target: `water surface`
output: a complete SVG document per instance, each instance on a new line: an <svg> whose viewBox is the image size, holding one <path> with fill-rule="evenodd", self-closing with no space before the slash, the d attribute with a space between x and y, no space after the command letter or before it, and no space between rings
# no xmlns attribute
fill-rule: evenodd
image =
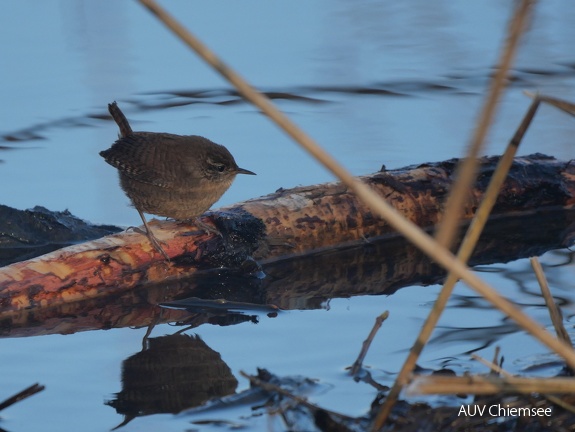
<svg viewBox="0 0 575 432"><path fill-rule="evenodd" d="M0 122L0 201L20 209L41 205L53 210L66 210L93 222L127 226L139 224L139 218L118 186L116 172L97 155L117 137L116 125L105 119L107 104L116 99L136 129L202 135L227 146L241 166L256 172L258 177L239 177L217 206L270 193L278 188L332 181L333 177L293 143L254 108L238 99L226 83L135 2L61 0L48 2L6 1L1 15ZM164 6L246 78L263 91L285 93L278 106L357 176L386 167L390 168L463 156L498 57L510 11L508 2L380 2L318 1L299 8L292 5L253 0L221 4L165 1ZM438 291L438 286L404 288L392 296L363 296L328 301L322 309L285 312L274 318L260 316L259 322L224 327L204 325L193 331L223 357L244 390L248 385L238 371L253 373L258 365L280 375L304 374L332 387L312 401L350 415L364 414L376 391L347 377L345 367L351 365L376 316L386 309L391 313L365 360L376 380L390 384ZM8 430L109 430L123 419L104 403L120 390L121 362L140 350L145 329L120 329L1 340L2 399L37 381L47 386L44 392L4 412L1 427ZM571 47L575 6L566 0L540 2L512 73L514 78L504 96L484 154L500 154L528 106L523 89L575 100L575 60ZM507 369L519 373L531 359L545 358L547 351L461 284L419 364L431 368L448 366L458 371L485 371L468 360L467 352L476 350L491 359L495 343L503 347ZM481 275L546 327L550 324L527 260L484 267ZM566 160L572 158L573 119L548 107L541 108L519 154L542 152ZM542 256L553 292L561 298L567 324L573 317L572 270L566 250ZM188 430L192 419L158 415L133 420L124 430ZM204 417L230 418L258 431L269 427L265 417L240 420L251 412L245 407ZM175 328L163 324L155 328L151 337L174 333Z"/></svg>

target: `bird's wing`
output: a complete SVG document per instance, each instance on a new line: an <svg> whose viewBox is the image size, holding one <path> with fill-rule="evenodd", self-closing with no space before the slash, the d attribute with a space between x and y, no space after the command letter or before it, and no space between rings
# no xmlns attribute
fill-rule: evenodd
<svg viewBox="0 0 575 432"><path fill-rule="evenodd" d="M100 152L100 155L111 165L118 169L120 173L140 182L166 188L172 187L175 176L172 168L166 160L162 160L161 154L158 150L164 143L154 141L154 136L146 133L133 133L119 139L107 150ZM158 165L162 167L161 171L158 170Z"/></svg>

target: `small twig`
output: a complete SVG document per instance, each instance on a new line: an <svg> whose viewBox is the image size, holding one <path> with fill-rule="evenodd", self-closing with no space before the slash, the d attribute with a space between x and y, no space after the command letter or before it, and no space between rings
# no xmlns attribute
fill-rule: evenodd
<svg viewBox="0 0 575 432"><path fill-rule="evenodd" d="M567 344L571 344L571 339L563 324L563 320L562 315L552 296L542 267L537 257L530 258L530 262L533 268L540 286L542 294L548 308L551 320L555 329L558 338Z"/></svg>
<svg viewBox="0 0 575 432"><path fill-rule="evenodd" d="M511 376L511 374L507 373L498 363L500 348L501 347L497 346L495 348L494 358L491 362L481 357L476 354L472 353L471 356L474 360L478 361L483 364L490 368L490 374L501 374L507 376Z"/></svg>
<svg viewBox="0 0 575 432"><path fill-rule="evenodd" d="M499 346L496 346L494 352L494 357L492 363L493 364L501 368L500 363L499 357L500 353L500 349L501 350ZM496 373L496 370L494 369L491 370L493 371L491 372ZM472 356L474 355L476 354L472 354Z"/></svg>
<svg viewBox="0 0 575 432"><path fill-rule="evenodd" d="M383 322L388 318L390 312L386 311L378 316L375 321L374 325L367 338L362 344L362 348L356 360L352 366L350 372L351 375L354 376L360 371L364 359L374 338L378 331L381 327Z"/></svg>
<svg viewBox="0 0 575 432"><path fill-rule="evenodd" d="M12 396L0 403L0 411L12 405L33 395L44 390L45 386L36 383L16 394Z"/></svg>
<svg viewBox="0 0 575 432"><path fill-rule="evenodd" d="M494 372L501 375L508 376L512 376L512 375L499 366L496 362L490 362L476 354L472 353L471 356L474 360L478 361L483 364L489 368L491 372ZM495 351L499 350L498 346Z"/></svg>

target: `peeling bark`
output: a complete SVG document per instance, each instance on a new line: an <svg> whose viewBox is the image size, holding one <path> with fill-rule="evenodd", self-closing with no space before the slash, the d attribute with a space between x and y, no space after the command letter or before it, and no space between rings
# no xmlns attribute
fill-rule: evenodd
<svg viewBox="0 0 575 432"><path fill-rule="evenodd" d="M266 224L266 243L255 252L258 258L268 259L293 254L300 254L344 244L364 241L394 233L394 229L385 221L373 215L371 211L339 182L284 190L231 207L229 211L243 210L261 219ZM359 178L374 189L405 217L422 228L432 227L440 221L444 203L451 185L458 159L443 162L413 166L397 170L381 172ZM500 193L492 214L497 215L532 211L546 207L569 207L575 202L575 167L547 156L537 154L526 157L516 158ZM471 219L480 203L499 157L481 158L477 184L470 192L469 200L463 210L462 220Z"/></svg>

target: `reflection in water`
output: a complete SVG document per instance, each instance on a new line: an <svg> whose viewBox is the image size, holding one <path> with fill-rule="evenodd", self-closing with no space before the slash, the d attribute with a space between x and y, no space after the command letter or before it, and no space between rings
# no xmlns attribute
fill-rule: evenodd
<svg viewBox="0 0 575 432"><path fill-rule="evenodd" d="M213 398L220 397L234 393L238 383L227 364L222 360L220 354L213 350L198 336L189 336L181 333L162 337L147 339L147 347L142 352L135 354L124 361L122 368L122 391L117 393L115 398L105 403L126 417L121 427L136 417L159 413L178 413L182 410L200 405Z"/></svg>
<svg viewBox="0 0 575 432"><path fill-rule="evenodd" d="M488 302L480 296L476 295L454 293L448 302L448 313L452 316L451 321L459 325L438 325L429 344L438 348L453 344L464 347L461 354L469 354L479 351L508 336L522 334L523 330L512 321L498 311ZM529 261L524 260L512 266L485 266L475 267L476 271L487 273L497 273L499 280L497 288L503 296L507 297L516 305L531 315L537 314L537 320L548 324L550 333L554 334L546 304ZM572 283L561 279L569 270L575 252L564 249L550 252L545 257L545 261L552 259L559 264L544 265L544 270L556 304L565 312L573 309L574 303L568 294L571 290ZM564 362L555 355L546 353L520 357L513 366L524 372L536 373L540 375L552 376L562 373ZM493 317L489 321L486 317ZM476 325L486 323L490 325ZM564 319L565 326L568 320Z"/></svg>
<svg viewBox="0 0 575 432"><path fill-rule="evenodd" d="M299 109L321 104L335 104L341 97L367 96L387 98L392 97L406 97L421 98L428 95L448 93L453 96L468 96L470 92L481 92L491 75L492 71L487 70L482 73L474 72L430 79L420 79L384 81L374 82L368 85L301 85L293 87L262 88L258 89L270 99L278 101L286 100L301 105ZM156 112L170 108L202 104L215 106L248 105L237 90L226 88L201 88L199 89L165 90L148 91L140 95L131 97L126 113ZM80 116L59 118L46 122L31 124L23 128L2 133L0 137L0 141L18 143L46 139L49 132L55 129L67 130L100 126L102 120L107 121L112 120L105 108L99 110L87 112ZM520 89L543 86L547 80L556 80L560 78L575 78L575 64L556 69L542 70L520 69L512 71L509 80L509 86ZM7 149L19 148L14 146L0 148ZM109 101L100 104L104 108Z"/></svg>
<svg viewBox="0 0 575 432"><path fill-rule="evenodd" d="M225 10L213 2L170 2L170 8L247 77L266 91L282 93L281 108L292 113L305 128L357 174L374 171L383 163L392 167L461 155L497 54L511 6L511 2L426 2L311 2L304 13L288 3L267 7L249 2L229 2ZM2 203L24 208L39 204L58 209L67 208L87 219L127 225L132 221L107 209L114 208L111 185L95 162L97 151L110 142L111 124L103 120L105 104L113 100L134 101L131 110L150 109L141 115L142 128L156 130L155 121L183 131L218 132L224 142L235 142L262 170L260 195L280 186L324 181L317 168L299 153L286 151L291 143L232 93L192 98L171 89L218 90L219 82L187 52L135 2L78 2L61 0L56 7L40 2L6 2L2 29L10 43L2 44L2 59L11 67L3 69L4 123L1 134L14 147L28 144L16 141L45 138L42 151L2 152L1 183L6 184ZM51 310L36 309L1 317L2 333L7 337L47 333L72 333L90 329L145 325L157 318L155 304L175 298L213 294L226 299L237 290L249 291L239 301L273 302L284 308L319 308L326 298L391 293L405 284L434 283L437 279L422 270L420 279L409 276L408 272L432 267L422 260L400 261L402 253L369 245L362 253L377 258L363 267L352 253L340 260L330 256L290 267L292 275L269 265L270 287L236 284L222 286L219 280L181 283L181 290L174 287L139 288L126 296L88 301ZM50 388L53 405L40 414L19 416L26 423L17 430L40 430L48 424L65 431L76 416L94 430L105 430L101 419L114 410L91 403L114 385L106 372L79 383L84 392L64 392L70 360L77 351L90 352L95 334L108 346L125 343L124 332L89 332L68 337L33 338L3 341L3 385L12 379L52 370L57 377ZM492 134L492 147L485 152L498 154L527 103L519 91L524 87L573 99L574 2L540 2L518 57L518 65ZM273 370L279 360L273 344L295 338L305 339L315 324L341 312L335 307L331 314L287 313L258 326L253 350L263 346L269 354L258 359ZM524 154L540 150L566 159L572 157L572 123L562 115L543 109L525 145ZM346 383L332 372L341 366L335 358L347 347L318 343L314 358L328 371L321 377L340 386ZM346 324L347 334L364 335L356 323L345 319L317 337L328 339ZM62 350L46 359L38 356L43 340L61 341ZM97 371L102 357L115 361L113 350L102 350L86 362L87 371ZM250 6L262 14L257 27L241 14ZM462 313L485 314L488 309L471 301ZM343 393L340 397L351 410L360 411L356 398ZM183 312L163 311L162 317L170 321L183 320ZM419 322L423 308L411 307L403 313ZM218 342L238 328L216 328ZM351 308L365 307L367 300L358 298L348 301ZM304 373L314 362L304 357L297 367ZM484 321L473 326L488 331L491 323ZM407 326L402 342L418 329ZM230 200L253 196L252 189ZM158 108L186 104L181 110ZM571 268L563 265L564 274L571 278ZM306 276L298 279L299 268L307 270ZM23 207L20 196L31 201ZM385 303L385 297L368 301ZM565 288L561 295L572 298ZM432 412L422 413L429 421Z"/></svg>
<svg viewBox="0 0 575 432"><path fill-rule="evenodd" d="M215 409L223 409L242 404L250 404L254 416L261 416L265 410L270 417L276 416L281 418L287 430L301 431L316 430L316 421L319 411L325 411L306 403L309 395L318 393L326 389L325 385L321 385L316 380L300 376L277 376L265 369L257 368L257 376L249 376L251 387L239 393L216 399L202 406L183 411L179 417L185 417ZM192 421L195 425L208 424L222 425L221 419ZM340 429L320 428L320 430L338 430ZM362 428L366 427L368 422L363 422ZM359 422L351 421L355 426ZM243 426L235 424L237 429Z"/></svg>
<svg viewBox="0 0 575 432"><path fill-rule="evenodd" d="M445 275L444 271L432 262L428 257L402 238L397 237L345 249L335 249L321 253L275 262L263 266L267 276L263 281L267 296L267 302L278 306L283 309L304 309L319 308L330 298L340 297L344 298L359 295L392 294L398 289L415 285L428 285L440 283ZM561 248L570 231L565 229L575 219L575 211L559 211L539 212L524 216L496 218L489 221L470 260L471 265L503 263L525 257L540 255L551 249ZM545 230L524 229L528 226L546 226Z"/></svg>
<svg viewBox="0 0 575 432"><path fill-rule="evenodd" d="M460 346L463 342L471 344L473 348L463 352L460 354L470 354L483 349L491 345L496 341L501 339L503 336L515 333L520 328L512 321L508 321L503 318L498 325L481 327L450 327L438 325L433 337L428 343L431 345L440 345L443 347L453 344Z"/></svg>

